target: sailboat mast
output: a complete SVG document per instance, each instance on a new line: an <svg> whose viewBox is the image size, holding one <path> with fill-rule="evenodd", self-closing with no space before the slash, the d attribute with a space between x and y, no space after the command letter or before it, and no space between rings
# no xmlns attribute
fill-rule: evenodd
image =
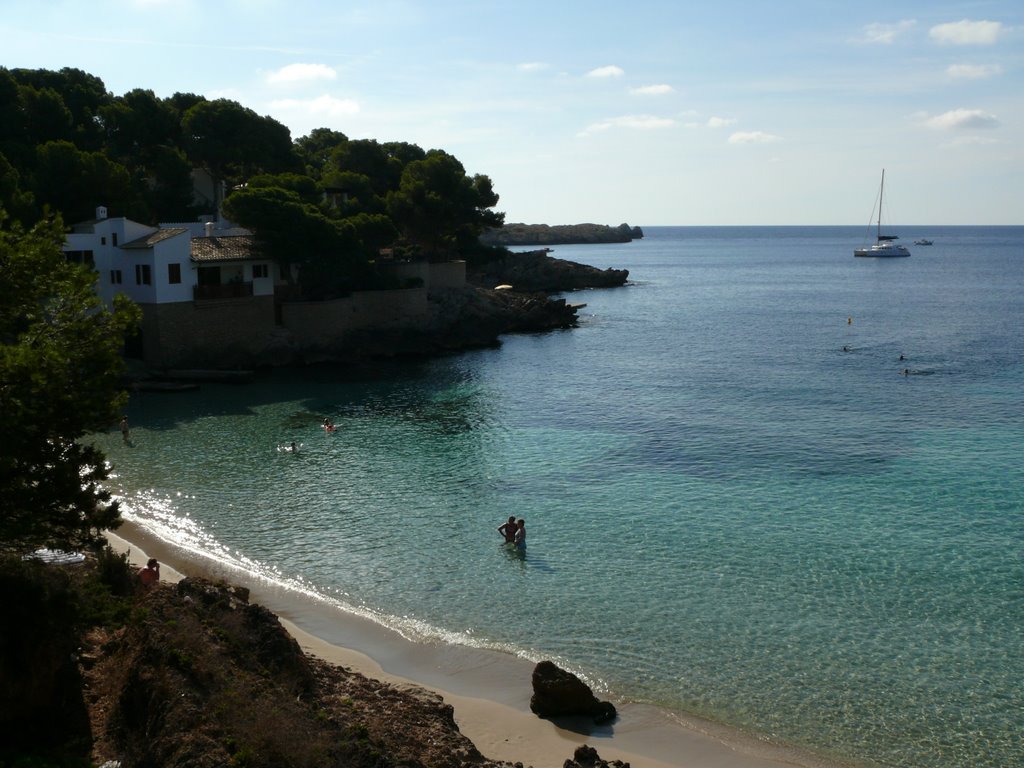
<svg viewBox="0 0 1024 768"><path fill-rule="evenodd" d="M882 172L879 199L879 204L876 239L879 241L881 240L880 226L882 209L884 190L884 176L885 172L883 167Z"/></svg>

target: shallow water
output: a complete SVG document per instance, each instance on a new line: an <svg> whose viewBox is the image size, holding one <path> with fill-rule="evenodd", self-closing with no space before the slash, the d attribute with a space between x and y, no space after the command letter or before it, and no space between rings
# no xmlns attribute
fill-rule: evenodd
<svg viewBox="0 0 1024 768"><path fill-rule="evenodd" d="M128 409L134 445L125 448L116 429L97 438L111 456L126 515L168 539L318 594L415 636L496 648L532 658L554 658L617 697L698 713L770 738L867 764L918 766L1003 766L1023 763L1024 583L1024 228L930 227L901 231L905 241L928 235L936 244L895 261L852 258L862 233L852 228L648 228L646 239L626 245L557 247L554 256L631 270L630 286L571 295L586 304L579 329L505 339L501 347L427 361L272 372L245 386L208 385L193 393L135 395ZM496 529L511 513L527 519L529 547L525 558L503 550ZM318 427L326 415L340 426L332 435ZM296 454L276 450L294 440L301 445Z"/></svg>

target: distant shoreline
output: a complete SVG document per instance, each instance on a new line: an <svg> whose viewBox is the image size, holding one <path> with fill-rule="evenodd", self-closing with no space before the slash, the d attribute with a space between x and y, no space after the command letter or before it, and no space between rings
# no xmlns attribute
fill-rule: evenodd
<svg viewBox="0 0 1024 768"><path fill-rule="evenodd" d="M481 235L480 240L484 245L499 246L540 246L574 244L626 243L644 236L640 227L632 227L624 222L616 227L588 223L569 225L555 225L514 223L505 225L499 229L488 230Z"/></svg>

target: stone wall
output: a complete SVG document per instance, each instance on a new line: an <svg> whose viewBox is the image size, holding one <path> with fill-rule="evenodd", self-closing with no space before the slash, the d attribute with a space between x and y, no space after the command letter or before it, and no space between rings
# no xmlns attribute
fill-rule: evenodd
<svg viewBox="0 0 1024 768"><path fill-rule="evenodd" d="M422 261L406 262L397 262L385 267L401 280L418 279L431 291L463 287L466 283L466 264L464 260L434 263Z"/></svg>
<svg viewBox="0 0 1024 768"><path fill-rule="evenodd" d="M264 360L283 339L275 321L273 296L255 296L247 298L217 301L185 302L143 306L143 356L147 365L157 368L198 367L224 368L251 367L254 360Z"/></svg>
<svg viewBox="0 0 1024 768"><path fill-rule="evenodd" d="M435 264L421 262L397 265L402 278L421 278L423 285L414 288L379 291L356 292L345 298L320 302L281 302L275 307L275 297L267 296L143 305L142 337L144 363L153 368L249 368L263 364L278 364L290 360L327 358L344 354L357 337L361 346L379 330L382 343L396 332L422 330L431 320L431 310L428 297L431 292L464 287L466 283L465 261Z"/></svg>
<svg viewBox="0 0 1024 768"><path fill-rule="evenodd" d="M430 315L426 287L408 289L354 293L348 297L332 301L316 302L292 302L281 304L282 324L291 334L299 349L326 350L343 348L347 337L353 332L375 329L387 330L417 325Z"/></svg>
<svg viewBox="0 0 1024 768"><path fill-rule="evenodd" d="M459 260L440 263L431 263L427 285L430 291L464 287L466 283L466 261Z"/></svg>

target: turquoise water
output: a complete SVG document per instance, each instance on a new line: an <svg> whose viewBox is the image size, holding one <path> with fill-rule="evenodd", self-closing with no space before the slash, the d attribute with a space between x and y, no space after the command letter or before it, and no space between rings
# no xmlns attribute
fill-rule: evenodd
<svg viewBox="0 0 1024 768"><path fill-rule="evenodd" d="M534 658L555 658L613 696L703 715L775 740L870 766L1004 766L1024 764L1024 271L1024 228L903 228L904 240L930 236L936 244L893 261L852 258L863 234L856 228L663 228L627 245L557 247L556 257L631 270L629 286L571 295L586 304L579 329L506 338L501 347L432 360L271 372L247 386L205 386L198 393L135 395L128 409L135 445L124 447L116 430L97 438L110 455L126 516L179 543L319 594L413 635L500 649ZM500 548L496 527L511 514L527 518L529 549L522 559ZM328 436L318 426L327 415L341 427ZM276 450L293 439L302 445L297 455Z"/></svg>

